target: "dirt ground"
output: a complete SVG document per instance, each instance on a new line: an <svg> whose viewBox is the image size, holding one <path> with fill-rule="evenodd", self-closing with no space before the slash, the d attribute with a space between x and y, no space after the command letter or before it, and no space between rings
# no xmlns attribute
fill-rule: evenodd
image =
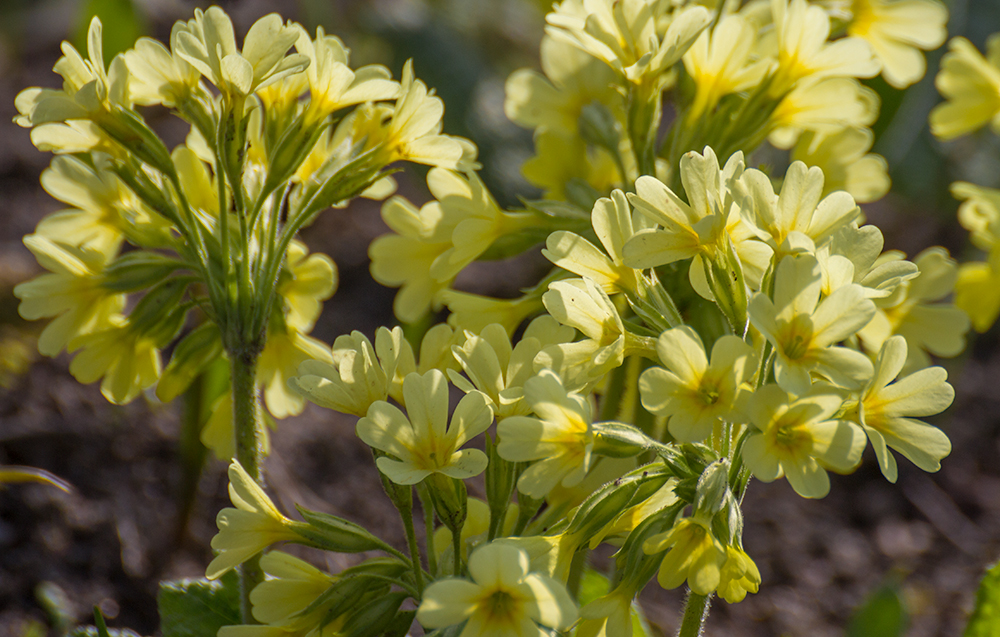
<svg viewBox="0 0 1000 637"><path fill-rule="evenodd" d="M70 494L39 485L19 485L0 490L0 637L58 633L58 622L89 622L92 605L100 605L111 625L151 636L157 632L155 596L159 579L200 576L209 560L215 513L226 504L224 463L211 459L198 485L198 496L183 534L178 534L177 496L183 478L176 460L179 420L175 408L140 399L123 408L108 404L95 386L80 386L67 372L68 358L37 359L23 375L10 377L0 391L0 463L36 466L60 475L75 487ZM785 482L752 483L743 507L746 517L745 545L764 577L761 591L739 604L714 603L706 635L797 636L823 637L842 634L854 609L883 584L897 585L912 615L909 637L960 635L982 571L1000 556L1000 356L995 332L978 338L962 360L946 362L957 395L953 407L935 421L952 439L954 448L939 473L928 475L901 460L898 484L884 481L869 450L858 473L834 478L831 494L820 502L799 498ZM353 519L402 548L405 539L396 514L382 494L369 453L353 432L353 419L310 405L301 416L281 421L266 468L270 487L281 507L291 512L293 502ZM385 230L374 204L326 213L304 236L311 249L329 253L339 265L342 283L313 334L327 342L355 328L371 335L378 325L391 324L392 291L377 286L367 274L366 245ZM0 124L0 321L29 335L39 327L17 322L11 286L38 271L19 239L57 205L36 184L49 158L32 148L26 131ZM49 81L59 26L48 24L22 35L16 57L10 39L0 38L0 122L11 121L14 94L22 87ZM941 240L954 248L955 230L891 200L866 211L886 232L889 245L913 251ZM661 590L653 583L643 598L650 619L668 635L676 629L682 593ZM468 275L466 282L489 294L511 295L518 282L495 277L487 266ZM404 178L401 191L417 193L417 187ZM530 260L518 269L531 271Z"/></svg>

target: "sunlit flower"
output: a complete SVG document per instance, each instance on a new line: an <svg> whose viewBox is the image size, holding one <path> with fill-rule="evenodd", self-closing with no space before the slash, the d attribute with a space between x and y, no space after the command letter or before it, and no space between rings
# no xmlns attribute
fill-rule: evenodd
<svg viewBox="0 0 1000 637"><path fill-rule="evenodd" d="M686 325L663 332L657 342L656 350L665 368L654 367L647 370L640 376L639 385L643 405L654 414L669 418L668 425L671 435L681 442L697 442L705 439L721 421L732 421L737 417L736 404L745 391L741 386L756 372L755 357L751 347L738 337L731 335L723 336L714 343L709 364L701 339L693 329Z"/></svg>
<svg viewBox="0 0 1000 637"><path fill-rule="evenodd" d="M480 548L472 554L468 566L471 580L452 578L436 581L426 589L417 612L417 619L425 628L441 628L467 622L459 637L505 637L542 635L539 625L560 631L568 629L577 618L576 606L561 583L547 576L529 572L529 556L522 550L503 543L492 543Z"/></svg>
<svg viewBox="0 0 1000 637"><path fill-rule="evenodd" d="M280 513L263 490L246 472L237 460L233 460L228 470L230 499L236 508L226 508L220 511L217 517L218 532L211 541L211 546L219 552L206 569L206 578L217 579L233 568L249 559L272 544L282 541L300 538L290 527L291 522Z"/></svg>
<svg viewBox="0 0 1000 637"><path fill-rule="evenodd" d="M432 370L423 375L412 373L403 380L403 392L407 415L387 402L377 401L369 408L366 416L358 421L357 434L366 444L392 455L378 458L377 463L379 470L395 483L404 485L415 484L436 472L456 479L465 479L480 474L487 465L487 456L479 449L460 449L468 440L484 432L492 422L493 418L485 396L477 391L468 392L459 403L448 426L448 384L443 372Z"/></svg>
<svg viewBox="0 0 1000 637"><path fill-rule="evenodd" d="M496 450L503 459L515 462L535 462L521 474L518 482L518 491L535 498L543 497L558 484L569 487L582 481L590 466L593 443L591 428L591 406L585 397L565 389L559 377L549 370L543 370L539 375L528 380L524 386L524 400L538 417L511 416L498 423L499 442Z"/></svg>
<svg viewBox="0 0 1000 637"><path fill-rule="evenodd" d="M746 412L756 429L747 439L743 448L743 458L746 465L759 480L769 482L784 476L799 495L808 498L822 498L829 492L830 483L827 469L848 474L860 461L865 444L864 432L854 422L832 419L844 401L833 387L818 385L809 393L795 399L776 385L767 385L755 392Z"/></svg>
<svg viewBox="0 0 1000 637"><path fill-rule="evenodd" d="M113 325L114 319L125 307L125 295L113 293L102 286L103 272L112 255L95 250L68 248L39 235L29 235L23 239L25 244L48 273L16 286L13 293L21 300L18 311L25 319L55 318L41 333L38 343L39 351L46 356L56 356L75 337L104 329Z"/></svg>
<svg viewBox="0 0 1000 637"><path fill-rule="evenodd" d="M822 276L818 262L812 255L801 253L784 257L778 266L775 279L774 302L764 294L758 294L751 300L748 310L751 322L775 346L776 356L774 365L775 377L781 387L799 395L806 394L812 382L810 373L818 373L843 387L859 387L871 378L872 364L864 354L835 344L855 334L871 320L876 311L871 300L867 299L861 286L854 284L845 285L823 300L819 301Z"/></svg>
<svg viewBox="0 0 1000 637"><path fill-rule="evenodd" d="M853 16L847 28L848 34L864 39L870 44L882 66L882 75L891 86L900 89L907 87L922 78L926 69L926 63L921 50L932 50L937 48L946 40L948 12L944 5L931 0L855 0L851 6Z"/></svg>
<svg viewBox="0 0 1000 637"><path fill-rule="evenodd" d="M726 553L721 543L713 534L707 523L699 518L683 518L676 521L673 527L668 531L649 538L642 547L647 554L653 554L669 549L664 557L658 572L658 583L665 589L677 588L686 580L692 592L701 595L707 595L713 592L719 584L722 567L726 560Z"/></svg>
<svg viewBox="0 0 1000 637"><path fill-rule="evenodd" d="M939 429L915 418L939 414L950 406L954 397L954 389L946 382L947 372L941 367L923 368L896 381L907 359L907 343L903 337L896 335L886 341L876 362L874 378L862 392L857 410L857 417L873 446L883 475L892 483L897 479L897 463L888 448L896 450L926 472L934 472L940 469L940 460L951 452L951 443L946 434Z"/></svg>

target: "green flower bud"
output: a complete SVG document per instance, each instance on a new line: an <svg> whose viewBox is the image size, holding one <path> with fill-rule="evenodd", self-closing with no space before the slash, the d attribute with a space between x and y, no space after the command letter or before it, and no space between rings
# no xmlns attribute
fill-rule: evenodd
<svg viewBox="0 0 1000 637"><path fill-rule="evenodd" d="M305 543L321 549L344 553L355 553L372 550L381 550L385 547L384 543L362 527L358 525L333 515L316 512L298 506L296 507L307 523L293 523L292 530L304 539Z"/></svg>
<svg viewBox="0 0 1000 637"><path fill-rule="evenodd" d="M440 473L435 473L425 478L437 515L445 526L455 534L460 534L463 525L467 516L467 492L464 482L444 475Z"/></svg>
<svg viewBox="0 0 1000 637"><path fill-rule="evenodd" d="M170 361L157 384L156 392L159 399L164 402L169 402L185 391L199 374L223 354L220 330L215 323L205 323L187 334L174 348Z"/></svg>
<svg viewBox="0 0 1000 637"><path fill-rule="evenodd" d="M693 504L695 517L702 517L706 520L710 519L726 505L728 499L732 499L728 483L729 461L724 459L715 462L708 466L702 474L698 481Z"/></svg>

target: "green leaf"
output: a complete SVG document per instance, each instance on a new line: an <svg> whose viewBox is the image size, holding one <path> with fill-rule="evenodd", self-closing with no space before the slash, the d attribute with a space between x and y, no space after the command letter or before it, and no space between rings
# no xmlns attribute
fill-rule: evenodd
<svg viewBox="0 0 1000 637"><path fill-rule="evenodd" d="M909 623L909 618L905 602L901 594L898 584L891 582L874 591L855 612L850 621L846 633L846 637L899 637L903 635Z"/></svg>
<svg viewBox="0 0 1000 637"><path fill-rule="evenodd" d="M158 597L158 606L161 622L160 627L163 637L214 637L222 626L241 624L238 578L235 572L231 571L217 581L199 580L181 580L161 582Z"/></svg>
<svg viewBox="0 0 1000 637"><path fill-rule="evenodd" d="M976 594L975 606L962 637L990 637L996 634L997 626L1000 626L1000 561L988 570L982 579Z"/></svg>

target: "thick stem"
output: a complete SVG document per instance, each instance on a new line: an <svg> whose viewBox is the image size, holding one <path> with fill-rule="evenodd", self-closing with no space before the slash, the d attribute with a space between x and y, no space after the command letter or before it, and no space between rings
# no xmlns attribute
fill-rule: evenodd
<svg viewBox="0 0 1000 637"><path fill-rule="evenodd" d="M262 452L260 435L262 421L256 379L256 371L258 351L251 349L237 352L230 352L233 413L235 438L236 458L247 473L259 484L263 485L260 463ZM240 592L242 621L246 624L256 624L251 611L250 593L257 584L263 580L263 574L259 566L259 555L244 563L240 568Z"/></svg>
<svg viewBox="0 0 1000 637"><path fill-rule="evenodd" d="M702 595L689 591L680 628L678 632L678 637L700 637L703 635L704 623L708 614L710 603L710 596Z"/></svg>

